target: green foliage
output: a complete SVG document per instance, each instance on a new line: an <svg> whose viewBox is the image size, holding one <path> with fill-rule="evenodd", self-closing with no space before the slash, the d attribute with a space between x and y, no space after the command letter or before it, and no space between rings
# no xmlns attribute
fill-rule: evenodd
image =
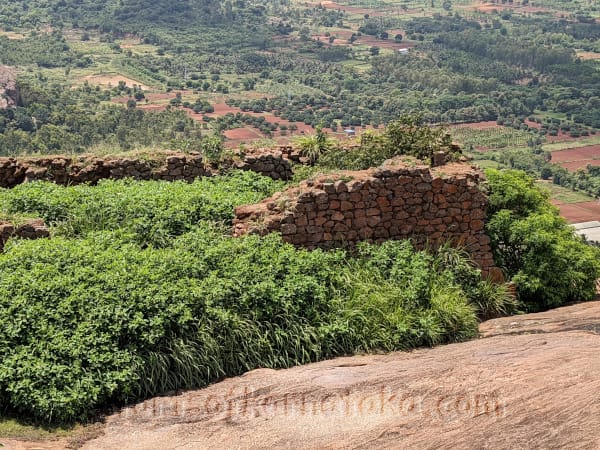
<svg viewBox="0 0 600 450"><path fill-rule="evenodd" d="M471 146L477 148L493 149L509 147L526 146L528 141L532 139L532 133L527 131L517 130L512 128L500 126L491 128L481 129L476 129L465 126L463 127L455 127L451 129L452 137L458 142L466 146Z"/></svg>
<svg viewBox="0 0 600 450"><path fill-rule="evenodd" d="M0 36L0 64L28 66L32 64L36 64L41 67L50 68L70 66L86 67L92 62L90 58L72 51L60 32L56 32L49 34L41 34L33 33L24 39L14 40L9 39L5 36Z"/></svg>
<svg viewBox="0 0 600 450"><path fill-rule="evenodd" d="M434 152L447 148L451 142L447 130L442 127L433 128L424 124L422 116L418 115L403 115L397 120L392 122L386 126L384 137L384 147L387 153L393 155L409 155L425 161L431 161Z"/></svg>
<svg viewBox="0 0 600 450"><path fill-rule="evenodd" d="M137 147L144 147L170 144L177 140L185 140L189 146L201 146L200 125L180 110L169 110L157 112L145 111L139 108L127 108L113 104L106 105L104 101L110 99L110 91L102 92L86 84L76 89L56 83L45 85L34 79L22 78L18 80L19 90L19 107L12 109L0 109L0 147L0 156L15 156L36 153L43 154L78 153L101 146L105 146L127 150ZM114 93L118 95L126 95L126 87L116 88ZM131 95L140 94L139 90L131 91Z"/></svg>
<svg viewBox="0 0 600 450"><path fill-rule="evenodd" d="M330 139L320 126L317 126L315 135L303 136L296 139L297 146L299 145L302 155L308 158L311 164L313 164L318 161L320 157L330 151L334 145L334 141Z"/></svg>
<svg viewBox="0 0 600 450"><path fill-rule="evenodd" d="M40 214L54 226L52 240L11 240L0 258L0 404L9 412L47 422L81 420L108 406L125 403L168 391L195 387L259 367L279 368L362 351L393 350L458 341L477 335L477 292L484 292L477 269L460 253L447 248L434 252L416 251L409 242L389 242L380 246L363 244L357 254L300 250L283 242L278 235L252 236L235 239L224 234L218 222L229 222L234 205L268 195L280 184L254 174L246 172L190 184L123 181L105 181L96 186L59 187L48 183L32 183L1 192L2 208L18 213Z"/></svg>
<svg viewBox="0 0 600 450"><path fill-rule="evenodd" d="M502 210L510 210L518 217L524 217L533 212L544 209L552 211L552 207L548 204L549 193L537 187L534 179L526 175L524 172L511 170L506 171L488 170L486 174L490 189L489 196L489 210L492 215Z"/></svg>
<svg viewBox="0 0 600 450"><path fill-rule="evenodd" d="M222 161L224 155L224 151L223 138L218 135L211 135L203 138L201 148L201 152L203 157L208 163L213 164L217 164Z"/></svg>
<svg viewBox="0 0 600 450"><path fill-rule="evenodd" d="M440 151L450 152L450 137L443 127L431 127L423 123L421 115L402 115L399 119L388 124L382 134L371 131L367 131L362 134L360 148L350 151L341 148L326 154L320 159L319 164L326 168L348 169L357 170L378 166L388 159L401 155L412 156L425 162L430 163L435 152ZM456 154L451 154L450 157L456 157Z"/></svg>
<svg viewBox="0 0 600 450"><path fill-rule="evenodd" d="M548 202L548 193L542 191L524 172L488 170L486 174L488 179L490 191L490 209L491 217L486 226L491 240L497 264L504 269L507 275L517 286L520 299L530 311L559 306L569 301L594 299L596 289L595 282L600 276L600 253L598 249L587 245L558 214L557 209Z"/></svg>
<svg viewBox="0 0 600 450"><path fill-rule="evenodd" d="M0 210L8 214L21 213L41 217L49 224L55 227L55 234L70 237L82 237L91 232L123 230L128 239L140 245L160 247L168 245L174 237L186 233L201 221L210 221L230 225L233 218L233 208L238 205L257 202L282 188L284 184L251 172L238 171L226 176L197 179L191 184L181 181L176 182L150 181L141 183L130 180L101 180L97 186L80 185L65 187L46 182L38 182L19 185L13 189L0 189Z"/></svg>
<svg viewBox="0 0 600 450"><path fill-rule="evenodd" d="M217 2L213 0L182 1L112 0L99 3L70 0L17 0L0 4L0 25L3 30L17 29L21 40L3 38L4 62L21 66L63 67L67 72L78 67L111 68L149 85L233 93L249 77L262 82L246 84L262 95L248 97L247 103L265 103L266 110L285 120L329 127L339 121L342 126L377 125L418 109L428 123L456 123L525 117L541 110L568 114L573 126L600 127L599 76L595 61L578 60L575 50L600 51L597 26L589 18L594 16L589 2L574 0L568 6L576 11L577 20L565 20L559 17L566 4L545 5L550 14L520 15L505 12L485 14L461 9L460 13L447 14L441 2L425 10L426 17L389 15L389 5L364 2L361 6L382 13L366 18L301 2L255 0ZM419 47L407 55L387 52L365 59L373 42L363 42L355 32L349 46L327 45L310 37L316 27L325 27L332 38L338 28L357 29L385 41L390 30L406 29L406 39ZM153 50L143 54L131 48L127 56L123 55L119 39L134 34ZM33 30L49 25L55 32L47 36ZM11 142L21 143L21 132L11 131ZM99 38L105 54L93 54ZM219 83L210 83L206 78L221 75ZM75 43L71 29L82 30ZM274 96L265 102L263 92ZM574 135L588 130L572 129ZM191 80L183 75L192 69Z"/></svg>

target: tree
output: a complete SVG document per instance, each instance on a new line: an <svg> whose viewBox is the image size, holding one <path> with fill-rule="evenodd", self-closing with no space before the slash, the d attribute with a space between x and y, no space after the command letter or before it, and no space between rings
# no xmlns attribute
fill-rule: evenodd
<svg viewBox="0 0 600 450"><path fill-rule="evenodd" d="M569 301L593 299L596 291L595 280L600 277L600 250L587 245L559 215L557 210L549 201L549 194L538 187L533 180L523 172L511 170L506 171L488 170L486 174L489 186L489 219L485 229L491 240L496 262L510 280L516 284L519 297L528 310L535 311L559 306Z"/></svg>
<svg viewBox="0 0 600 450"><path fill-rule="evenodd" d="M403 38L402 34L397 34L394 36L394 40L396 43L400 43L403 39Z"/></svg>
<svg viewBox="0 0 600 450"><path fill-rule="evenodd" d="M300 40L304 41L308 41L310 38L310 31L308 27L303 27L299 32L299 36Z"/></svg>
<svg viewBox="0 0 600 450"><path fill-rule="evenodd" d="M375 56L379 55L380 51L379 47L373 46L369 49L371 56Z"/></svg>

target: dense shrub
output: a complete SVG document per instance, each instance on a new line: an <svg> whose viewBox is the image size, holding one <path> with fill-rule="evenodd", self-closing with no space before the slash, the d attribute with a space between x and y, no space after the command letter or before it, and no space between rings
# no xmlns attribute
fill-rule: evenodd
<svg viewBox="0 0 600 450"><path fill-rule="evenodd" d="M249 172L238 171L222 177L196 179L192 184L181 181L176 182L150 181L141 183L130 180L101 180L96 187L84 185L65 187L46 182L25 183L9 190L0 190L0 210L9 213L25 213L43 218L48 223L57 227L56 234L72 237L82 236L91 231L113 230L120 229L131 235L135 242L144 245L163 246L168 245L171 239L188 231L203 219L230 224L233 218L233 209L236 205L257 202L282 188L283 183Z"/></svg>
<svg viewBox="0 0 600 450"><path fill-rule="evenodd" d="M506 171L488 170L486 174L488 179L490 191L490 218L487 224L487 231L491 239L497 264L505 270L506 274L517 286L520 299L529 310L539 310L562 305L568 301L594 299L596 289L594 281L600 277L600 253L597 249L586 244L558 214L557 209L548 201L549 195L536 186L533 179L519 171Z"/></svg>
<svg viewBox="0 0 600 450"><path fill-rule="evenodd" d="M503 289L480 281L480 273L461 251L446 247L436 251L416 251L409 241L359 246L357 253L300 250L283 242L279 236L232 238L226 233L235 204L260 200L282 184L249 172L189 183L104 181L95 186L65 187L39 182L1 191L0 213L42 215L52 227L52 240L10 241L0 257L0 410L48 422L70 421L90 417L99 409L178 389L196 387L258 367L279 368L357 352L403 349L464 340L476 335L478 318L510 312L513 305Z"/></svg>
<svg viewBox="0 0 600 450"><path fill-rule="evenodd" d="M359 170L380 165L386 160L396 156L403 155L411 156L429 163L432 159L435 152L442 150L450 153L450 137L443 127L434 128L424 123L421 116L403 115L397 120L389 123L386 127L384 132L379 134L368 130L362 134L359 148L351 151L341 148L333 149L319 152L319 165L326 168ZM454 157L459 155L450 155Z"/></svg>
<svg viewBox="0 0 600 450"><path fill-rule="evenodd" d="M8 411L45 421L61 421L86 418L100 408L172 390L202 386L221 377L235 375L257 367L286 367L328 357L364 351L403 349L463 340L474 336L477 331L476 309L470 304L468 287L463 290L459 279L477 277L479 272L468 264L447 265L445 256L415 251L409 242L392 242L379 246L363 245L359 255L350 257L341 251L332 252L297 250L274 235L234 239L210 225L202 225L172 241L171 248L141 248L136 244L123 242L119 231L90 232L84 239L54 238L50 240L12 241L0 259L0 403Z"/></svg>

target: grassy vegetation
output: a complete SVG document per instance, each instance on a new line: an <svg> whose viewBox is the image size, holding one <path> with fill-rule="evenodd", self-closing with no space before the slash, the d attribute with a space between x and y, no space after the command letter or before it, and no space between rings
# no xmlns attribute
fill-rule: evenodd
<svg viewBox="0 0 600 450"><path fill-rule="evenodd" d="M479 168L484 169L491 168L496 169L499 167L499 163L495 161L491 160L482 159L478 159L474 162Z"/></svg>
<svg viewBox="0 0 600 450"><path fill-rule="evenodd" d="M178 182L169 183L156 181L140 183L129 180L102 180L96 188L85 185L66 187L44 182L23 184L12 189L0 191L0 211L11 214L37 215L54 227L54 235L68 237L82 237L91 232L123 230L130 233L129 238L141 246L165 247L175 237L188 232L204 219L227 226L231 224L234 206L240 204L255 203L281 189L284 184L265 177L258 177L249 172L239 172L225 177L198 179L194 183ZM125 240L127 234L120 237Z"/></svg>
<svg viewBox="0 0 600 450"><path fill-rule="evenodd" d="M580 147L590 145L596 145L600 144L600 136L591 136L586 138L580 138L575 141L567 141L563 142L551 143L544 144L544 150L552 152L557 151Z"/></svg>
<svg viewBox="0 0 600 450"><path fill-rule="evenodd" d="M9 438L35 441L49 439L53 439L72 436L75 432L74 427L65 425L61 426L54 426L50 427L37 424L33 424L20 420L14 418L0 417L0 438Z"/></svg>
<svg viewBox="0 0 600 450"><path fill-rule="evenodd" d="M2 207L8 211L40 214L54 226L52 240L12 241L0 258L0 399L4 411L43 421L56 422L85 419L107 405L125 403L166 391L194 387L258 367L285 367L343 354L408 348L465 340L477 333L477 318L512 311L515 306L498 286L496 302L464 254L446 247L435 253L414 250L410 242L391 242L381 246L363 245L358 254L299 250L281 241L280 236L229 238L222 226L230 221L233 205L268 195L278 184L255 174L243 173L217 180L200 181L191 185L128 181L100 183L97 187L61 187L45 183L31 183L2 193Z"/></svg>
<svg viewBox="0 0 600 450"><path fill-rule="evenodd" d="M563 203L573 203L593 201L595 199L585 193L572 190L550 182L539 181L538 183L541 187L550 190L550 197Z"/></svg>

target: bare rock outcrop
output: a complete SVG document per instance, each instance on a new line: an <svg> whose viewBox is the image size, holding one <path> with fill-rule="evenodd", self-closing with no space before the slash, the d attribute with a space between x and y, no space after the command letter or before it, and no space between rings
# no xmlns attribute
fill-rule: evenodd
<svg viewBox="0 0 600 450"><path fill-rule="evenodd" d="M18 89L16 79L16 70L7 66L0 66L0 109L16 106L18 101Z"/></svg>
<svg viewBox="0 0 600 450"><path fill-rule="evenodd" d="M600 447L600 379L597 375L600 370L600 302L590 302L542 313L497 319L480 325L484 339L410 352L341 358L284 370L259 369L205 388L170 397L156 398L122 410L107 419L103 435L86 443L85 449L127 448L132 450L154 448L177 449L297 449L351 449L412 448L419 449L566 448L592 449Z"/></svg>
<svg viewBox="0 0 600 450"><path fill-rule="evenodd" d="M118 411L108 417L95 437L83 445L88 450L125 448L133 450L162 449L383 449L515 449L519 448L576 449L595 449L600 447L600 377L600 300L561 308L546 312L496 319L480 324L481 340L407 352L339 358L284 370L259 369L205 388L172 396L158 397ZM67 439L43 442L23 442L0 438L0 443L10 450L38 449L57 450L72 445Z"/></svg>

